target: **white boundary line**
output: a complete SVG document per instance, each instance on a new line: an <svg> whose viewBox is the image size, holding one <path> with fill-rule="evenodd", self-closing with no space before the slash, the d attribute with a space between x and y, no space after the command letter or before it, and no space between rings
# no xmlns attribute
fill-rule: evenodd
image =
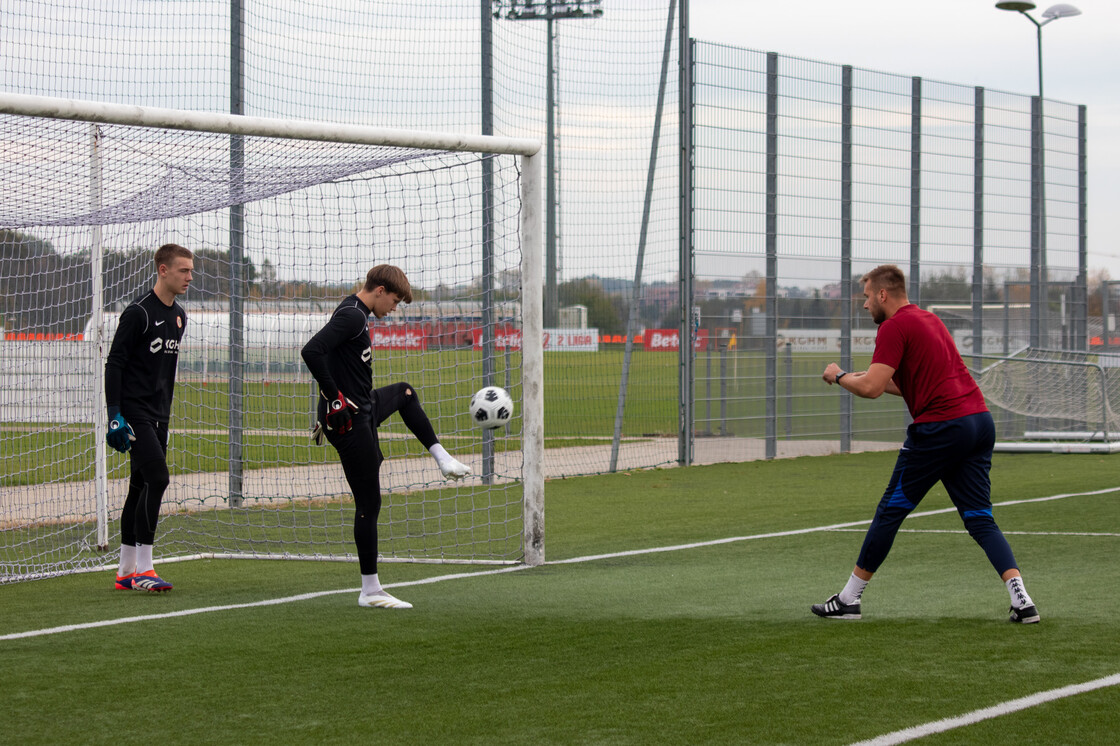
<svg viewBox="0 0 1120 746"><path fill-rule="evenodd" d="M328 590L240 604L205 607L164 613L104 620L0 635L0 641L12 640L113 626L130 623L182 617L205 613L276 605L310 600L325 596L356 592L356 588ZM813 533L841 530L869 524L870 519L801 529L766 533L669 546L585 556L547 562L546 566L583 563L600 560L709 547L752 540L802 535ZM443 575L386 585L386 589L431 584L439 582L501 574L531 569L529 565L518 565L491 570ZM1063 494L995 503L994 507L1042 502L1073 497L1100 495L1120 491L1120 486L1087 492ZM956 512L956 508L941 509L911 513L909 517L919 517Z"/></svg>
<svg viewBox="0 0 1120 746"><path fill-rule="evenodd" d="M333 595L360 592L357 588L341 589L308 593L247 603L195 608L166 613L127 617L61 626L0 635L0 641L19 639L112 626L136 622L184 617L198 614L293 603ZM444 575L386 585L385 589L428 584L445 581L498 574L530 569L527 564L479 572Z"/></svg>
<svg viewBox="0 0 1120 746"><path fill-rule="evenodd" d="M886 734L867 740L857 742L854 746L892 746L934 734L978 723L984 720L998 717L1049 702L1102 688L1120 685L1120 674L1116 674L1087 682L1072 685L1030 695L971 712L960 716L940 720Z"/></svg>
<svg viewBox="0 0 1120 746"><path fill-rule="evenodd" d="M1003 535L1028 536L1066 536L1089 537L1120 537L1120 533L1098 532L1064 532L1056 531L1052 532L1040 531L1020 531L1002 530ZM963 529L900 529L898 533L933 534L958 534L967 535L967 530ZM834 529L838 532L858 532L856 528Z"/></svg>

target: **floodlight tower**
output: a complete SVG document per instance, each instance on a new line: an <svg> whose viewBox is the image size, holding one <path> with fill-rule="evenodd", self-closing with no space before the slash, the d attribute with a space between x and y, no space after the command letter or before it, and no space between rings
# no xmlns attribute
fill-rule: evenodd
<svg viewBox="0 0 1120 746"><path fill-rule="evenodd" d="M545 245L545 277L543 323L546 328L559 326L559 305L557 279L556 156L555 109L555 86L558 73L554 60L554 22L559 19L596 18L602 16L601 0L578 0L574 2L557 2L553 0L493 0L494 18L512 20L546 20L547 51L546 56L547 75L546 90L546 150L545 173L546 180Z"/></svg>
<svg viewBox="0 0 1120 746"><path fill-rule="evenodd" d="M1033 198L1031 264L1031 316L1030 345L1035 348L1041 344L1041 317L1044 313L1046 298L1044 294L1047 287L1046 264L1045 178L1044 157L1044 129L1043 106L1044 96L1042 50L1042 27L1055 20L1080 15L1081 11L1073 5L1067 4L1054 5L1043 12L1043 21L1039 22L1028 11L1035 9L1035 3L1016 0L1004 0L995 4L997 9L1020 13L1035 25L1037 38L1038 92L1037 106L1032 107L1032 139L1037 140L1032 145L1032 194Z"/></svg>

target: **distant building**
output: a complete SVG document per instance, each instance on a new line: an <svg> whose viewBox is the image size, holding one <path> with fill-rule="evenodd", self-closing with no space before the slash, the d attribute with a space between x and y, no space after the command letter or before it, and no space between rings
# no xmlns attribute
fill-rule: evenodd
<svg viewBox="0 0 1120 746"><path fill-rule="evenodd" d="M563 329L584 329L588 328L588 306L577 304L563 307L559 311L559 326Z"/></svg>

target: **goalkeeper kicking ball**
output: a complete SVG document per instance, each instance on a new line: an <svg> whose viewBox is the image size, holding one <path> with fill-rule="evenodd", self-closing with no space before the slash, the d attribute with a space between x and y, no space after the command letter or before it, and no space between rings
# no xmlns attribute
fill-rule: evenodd
<svg viewBox="0 0 1120 746"><path fill-rule="evenodd" d="M514 409L512 398L505 389L494 386L489 386L481 389L472 396L469 407L470 416L476 425L484 429L491 429L500 427L508 424L513 415Z"/></svg>

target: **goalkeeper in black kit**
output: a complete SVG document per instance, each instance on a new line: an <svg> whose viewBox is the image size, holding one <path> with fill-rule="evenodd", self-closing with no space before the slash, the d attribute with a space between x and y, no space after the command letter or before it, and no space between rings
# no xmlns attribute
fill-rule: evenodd
<svg viewBox="0 0 1120 746"><path fill-rule="evenodd" d="M157 276L153 289L130 304L121 315L107 359L105 371L105 392L109 421L106 439L108 444L121 453L130 453L130 476L128 490L120 518L121 547L115 589L155 592L169 591L173 586L154 571L153 544L163 495L169 484L169 473L167 464L168 428L177 368L179 347L186 328L187 315L175 299L186 292L192 280L193 253L177 244L165 244L154 253Z"/></svg>
<svg viewBox="0 0 1120 746"><path fill-rule="evenodd" d="M400 302L412 302L411 287L402 269L385 263L370 269L362 289L341 301L324 327L302 348L301 355L320 387L317 423L313 435L318 443L324 436L339 453L343 471L355 498L354 536L362 581L358 604L362 607L409 609L412 605L389 594L380 584L377 567L378 543L377 521L381 506L379 475L383 456L378 443L377 426L398 411L406 425L435 458L445 478L462 479L471 469L451 456L440 443L412 385L402 382L372 389L372 348L368 324L370 314L379 319L396 309Z"/></svg>

